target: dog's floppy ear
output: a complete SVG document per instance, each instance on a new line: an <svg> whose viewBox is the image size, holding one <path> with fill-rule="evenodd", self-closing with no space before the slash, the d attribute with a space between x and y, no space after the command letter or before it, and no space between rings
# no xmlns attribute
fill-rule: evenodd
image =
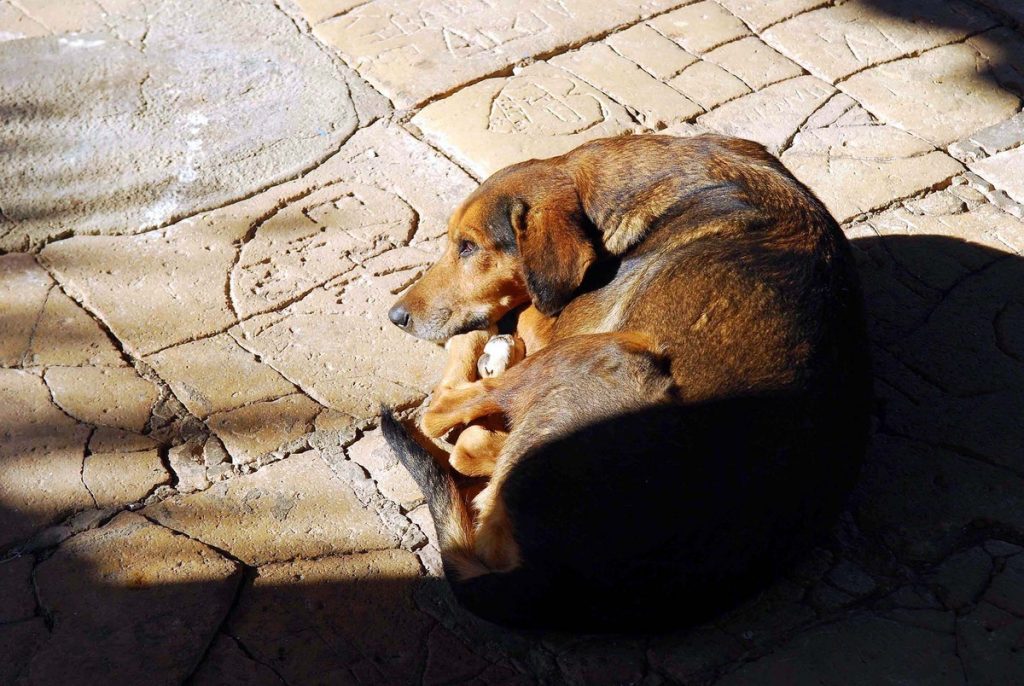
<svg viewBox="0 0 1024 686"><path fill-rule="evenodd" d="M527 287L534 306L545 315L556 315L570 300L581 284L587 270L597 257L595 250L586 232L587 219L578 205L566 207L563 203L549 202L529 207L522 199L513 199L509 205L510 215L509 219L514 232Z"/></svg>

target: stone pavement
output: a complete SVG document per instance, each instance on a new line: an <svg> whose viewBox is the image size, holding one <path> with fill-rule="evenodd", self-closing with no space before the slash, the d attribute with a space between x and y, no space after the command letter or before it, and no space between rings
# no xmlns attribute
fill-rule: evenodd
<svg viewBox="0 0 1024 686"><path fill-rule="evenodd" d="M1024 684L1024 4L1017 0L524 0L0 0L0 684L729 684ZM861 485L834 534L790 575L750 602L708 625L659 636L524 635L500 630L459 611L442 582L428 514L417 490L383 444L373 417L380 402L414 407L439 373L442 353L387 324L387 304L437 256L448 212L488 174L517 159L558 154L599 136L656 131L685 135L706 129L760 140L827 203L858 249L871 325L878 400L873 441Z"/></svg>

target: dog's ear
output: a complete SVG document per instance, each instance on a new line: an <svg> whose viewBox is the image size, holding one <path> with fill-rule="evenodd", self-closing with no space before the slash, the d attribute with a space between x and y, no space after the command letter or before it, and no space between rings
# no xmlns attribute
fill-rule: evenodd
<svg viewBox="0 0 1024 686"><path fill-rule="evenodd" d="M529 207L522 199L513 199L509 205L509 220L513 229L527 287L534 306L542 313L550 316L558 313L571 299L583 281L586 271L596 259L596 252L586 230L587 220L578 204L574 206L551 202Z"/></svg>

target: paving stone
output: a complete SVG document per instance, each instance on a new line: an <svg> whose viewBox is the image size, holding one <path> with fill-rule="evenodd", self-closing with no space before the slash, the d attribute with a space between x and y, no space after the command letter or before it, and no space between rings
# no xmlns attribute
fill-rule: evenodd
<svg viewBox="0 0 1024 686"><path fill-rule="evenodd" d="M975 162L969 165L970 169L983 177L998 188L1004 191L1017 202L1024 203L1024 146L998 153L986 159Z"/></svg>
<svg viewBox="0 0 1024 686"><path fill-rule="evenodd" d="M986 602L982 603L968 615L957 620L956 633L959 653L964 666L965 678L970 685L999 686L1024 674L1024 653L1021 648L1021 637L1024 633L1024 618L1005 611Z"/></svg>
<svg viewBox="0 0 1024 686"><path fill-rule="evenodd" d="M707 53L704 58L727 70L740 79L751 89L759 89L786 79L798 76L804 73L800 66L781 55L756 37L747 37L726 44Z"/></svg>
<svg viewBox="0 0 1024 686"><path fill-rule="evenodd" d="M35 562L31 555L27 555L0 562L0 598L4 599L0 607L0 624L28 619L35 614L36 605L31 580L31 573Z"/></svg>
<svg viewBox="0 0 1024 686"><path fill-rule="evenodd" d="M36 325L32 342L25 356L25 365L42 366L126 366L124 359L97 321L58 288L53 288L50 292Z"/></svg>
<svg viewBox="0 0 1024 686"><path fill-rule="evenodd" d="M742 80L715 64L702 60L693 64L667 82L670 86L685 95L706 110L712 109L719 105L749 93L750 89Z"/></svg>
<svg viewBox="0 0 1024 686"><path fill-rule="evenodd" d="M1024 112L1007 120L973 133L968 137L949 146L950 153L965 163L974 162L980 159L1024 144Z"/></svg>
<svg viewBox="0 0 1024 686"><path fill-rule="evenodd" d="M44 619L40 616L13 623L0 625L0 655L5 656L0 662L0 682L7 684L22 683L17 680L24 671L36 649L48 639L49 635Z"/></svg>
<svg viewBox="0 0 1024 686"><path fill-rule="evenodd" d="M208 424L223 443L235 464L246 464L254 461L259 457L283 447L314 430L314 421L324 408L300 392L270 401L258 402L233 410L212 415L208 419Z"/></svg>
<svg viewBox="0 0 1024 686"><path fill-rule="evenodd" d="M158 485L169 483L170 477L156 449L139 452L93 453L86 458L82 475L82 480L100 508L122 507L142 500Z"/></svg>
<svg viewBox="0 0 1024 686"><path fill-rule="evenodd" d="M878 684L918 683L959 685L964 683L961 668L956 656L956 643L954 637L870 616L854 616L842 621L813 628L800 634L770 655L745 665L716 683L725 686L782 682L786 683L854 686L860 684L874 686Z"/></svg>
<svg viewBox="0 0 1024 686"><path fill-rule="evenodd" d="M256 565L299 557L314 557L385 548L398 544L392 533L388 533L375 513L364 508L349 485L340 480L327 466L316 451L307 451L266 466L254 473L224 481L196 494L175 496L142 510L146 515L174 530L230 553L248 564Z"/></svg>
<svg viewBox="0 0 1024 686"><path fill-rule="evenodd" d="M237 637L260 662L269 666L288 683L353 683L376 684L419 683L431 621L416 609L411 595L420 572L416 556L403 550L388 550L369 553L290 562L262 566L251 586L246 588L227 626L230 634Z"/></svg>
<svg viewBox="0 0 1024 686"><path fill-rule="evenodd" d="M272 2L214 4L192 1L155 3L148 12L135 2L79 7L84 25L72 20L53 28L57 34L28 41L0 41L0 98L22 104L5 118L3 147L17 143L19 151L0 172L0 185L6 188L0 247L9 250L33 247L68 232L136 232L231 201L300 173L330 154L356 127L361 119L352 98L355 91L365 109L383 112L384 102L309 40ZM252 58L252 36L262 36L259 59ZM69 155L54 155L56 140L61 147Z"/></svg>
<svg viewBox="0 0 1024 686"><path fill-rule="evenodd" d="M271 400L295 393L297 389L272 368L258 361L253 355L237 344L228 333L172 347L146 358L160 376L167 381L177 397L191 413L201 418L211 414L230 410L262 400Z"/></svg>
<svg viewBox="0 0 1024 686"><path fill-rule="evenodd" d="M236 565L207 547L155 525L137 514L123 513L102 528L80 534L61 545L54 555L39 565L35 577L41 604L54 619L52 637L34 656L24 675L24 684L97 683L113 680L122 683L180 683L193 669L230 606L239 577Z"/></svg>
<svg viewBox="0 0 1024 686"><path fill-rule="evenodd" d="M993 567L992 559L981 547L975 547L949 557L933 571L932 580L938 587L939 597L948 608L958 610L977 600L988 585Z"/></svg>
<svg viewBox="0 0 1024 686"><path fill-rule="evenodd" d="M364 4L365 0L295 0L295 4L300 8L303 17L311 24L317 24L329 19L340 15L359 5Z"/></svg>
<svg viewBox="0 0 1024 686"><path fill-rule="evenodd" d="M0 368L0 549L26 538L35 530L73 512L93 506L93 501L80 479L85 446L90 429L77 423L52 404L49 392L41 379L31 373Z"/></svg>
<svg viewBox="0 0 1024 686"><path fill-rule="evenodd" d="M730 102L699 118L698 123L717 132L754 140L764 145L777 155L792 139L802 124L836 92L831 86L812 76L802 76L773 85Z"/></svg>
<svg viewBox="0 0 1024 686"><path fill-rule="evenodd" d="M865 570L849 560L843 559L828 574L829 581L842 590L856 597L869 594L877 588L877 583Z"/></svg>
<svg viewBox="0 0 1024 686"><path fill-rule="evenodd" d="M842 83L841 87L877 117L938 145L943 146L1013 116L1019 109L1020 98L1000 87L993 77L993 60L1011 59L1014 50L1024 54L1021 41L997 30L973 38L964 43L937 48L916 56L881 65L855 75ZM1024 64L1015 59L1016 67L1024 72ZM915 93L911 100L903 96L909 92Z"/></svg>
<svg viewBox="0 0 1024 686"><path fill-rule="evenodd" d="M794 175L816 192L838 221L843 222L896 200L942 184L964 169L959 163L920 139L896 128L875 123L847 125L841 120L822 128L806 127L797 134L781 159ZM851 118L855 110L845 114L846 120Z"/></svg>
<svg viewBox="0 0 1024 686"><path fill-rule="evenodd" d="M611 35L605 41L616 53L640 66L643 70L660 80L668 80L698 59L646 24L638 24Z"/></svg>
<svg viewBox="0 0 1024 686"><path fill-rule="evenodd" d="M668 85L650 75L627 59L620 57L607 45L598 43L589 45L577 51L554 57L549 63L577 76L587 83L601 90L637 114L642 124L647 128L660 129L674 122L689 119L701 113L701 107L695 104Z"/></svg>
<svg viewBox="0 0 1024 686"><path fill-rule="evenodd" d="M483 178L512 163L534 158L545 158L564 153L589 140L623 133L631 128L632 123L627 112L600 92L566 72L546 63L537 63L515 71L513 76L485 80L467 87L446 98L424 107L411 121L439 146L478 176Z"/></svg>
<svg viewBox="0 0 1024 686"><path fill-rule="evenodd" d="M737 639L718 629L711 627L702 627L689 631L669 634L653 639L648 648L647 657L652 667L674 680L683 683L693 683L698 681L701 676L740 657L744 651L742 644Z"/></svg>
<svg viewBox="0 0 1024 686"><path fill-rule="evenodd" d="M414 245L443 234L449 213L476 185L462 170L396 127L377 124L354 135L337 154L302 179L277 186L250 199L145 235L128 237L77 237L49 245L40 256L58 274L61 281L95 310L129 351L141 356L178 344L224 331L238 320L234 307L247 312L272 308L301 295L301 291L266 299L231 286L236 302L225 296L223 287L208 287L214 274L225 283L237 278L234 268L239 256L238 245L249 236L259 238L259 227L282 211L296 220L303 217L300 209L288 212L289 203L306 198L318 188L333 187L334 198L343 198L354 185L387 188L415 211L418 221ZM320 254L293 245L281 260L287 266L296 255L309 261ZM276 275L280 264L274 261L264 267ZM408 174L409 164L416 164L417 174ZM331 265L316 264L318 270L335 268ZM317 234L322 227L316 224L310 231Z"/></svg>
<svg viewBox="0 0 1024 686"><path fill-rule="evenodd" d="M384 496L391 499L408 511L422 504L424 500L421 492L409 473L401 466L393 452L384 440L380 430L376 429L365 433L361 439L347 449L348 457L366 469Z"/></svg>
<svg viewBox="0 0 1024 686"><path fill-rule="evenodd" d="M435 0L417 0L411 3L398 0L374 0L355 8L337 19L318 24L314 30L315 35L341 52L349 63L401 108L418 105L432 96L449 92L455 87L492 73L521 59L582 41L587 37L634 23L638 20L679 4L681 0L645 0L640 3L614 0L596 5L585 0L565 0L555 3L537 1L495 6L485 2L452 3Z"/></svg>
<svg viewBox="0 0 1024 686"><path fill-rule="evenodd" d="M569 640L556 648L556 661L566 684L574 686L592 686L627 684L639 684L643 678L646 667L645 653L643 645L640 641L623 638L600 638L584 637Z"/></svg>
<svg viewBox="0 0 1024 686"><path fill-rule="evenodd" d="M4 313L4 325L0 332L0 366L16 366L22 363L31 343L33 331L53 284L46 272L36 262L32 255L24 254L0 255L0 306Z"/></svg>
<svg viewBox="0 0 1024 686"><path fill-rule="evenodd" d="M1018 617L1024 616L1024 555L1019 554L1007 559L1004 567L993 579L983 597L984 601Z"/></svg>
<svg viewBox="0 0 1024 686"><path fill-rule="evenodd" d="M239 342L296 383L308 394L323 405L353 417L369 419L378 415L380 403L407 405L422 398L434 384L443 364L443 350L434 344L412 339L388 322L385 315L395 296L375 278L364 274L348 283L319 289L278 313L256 317L243 323ZM344 337L321 335L325 331L345 332Z"/></svg>
<svg viewBox="0 0 1024 686"><path fill-rule="evenodd" d="M772 0L768 2L761 0L717 0L718 3L743 21L754 30L759 32L771 25L799 14L829 3L829 0Z"/></svg>
<svg viewBox="0 0 1024 686"><path fill-rule="evenodd" d="M138 432L144 428L159 394L158 388L151 382L142 378L133 368L83 367L51 367L46 370L44 379L58 406L72 416L84 422Z"/></svg>
<svg viewBox="0 0 1024 686"><path fill-rule="evenodd" d="M923 442L876 435L858 488L862 495L857 511L865 529L879 536L904 559L934 562L943 558L974 521L1004 522L1011 526L1024 526L1024 481L1000 469Z"/></svg>
<svg viewBox="0 0 1024 686"><path fill-rule="evenodd" d="M659 16L646 23L691 53L700 54L750 33L743 23L717 3L709 0L687 6Z"/></svg>
<svg viewBox="0 0 1024 686"><path fill-rule="evenodd" d="M442 626L435 626L427 639L427 652L426 663L421 684L425 686L441 686L442 684L461 683L483 672L489 666L487 661L471 652L464 642Z"/></svg>
<svg viewBox="0 0 1024 686"><path fill-rule="evenodd" d="M957 41L970 34L993 26L994 22L971 6L958 0L896 0L881 7L868 3L845 3L805 13L769 28L763 36L768 43L803 66L814 75L833 83L867 67Z"/></svg>
<svg viewBox="0 0 1024 686"><path fill-rule="evenodd" d="M210 484L213 475L209 473L209 467L219 464L226 453L222 443L215 437L205 438L197 437L169 449L167 457L168 464L175 476L175 489L180 493L187 493L206 489Z"/></svg>
<svg viewBox="0 0 1024 686"><path fill-rule="evenodd" d="M267 666L258 663L247 656L235 640L223 634L218 635L205 658L188 682L199 686L279 686L282 682L279 676Z"/></svg>

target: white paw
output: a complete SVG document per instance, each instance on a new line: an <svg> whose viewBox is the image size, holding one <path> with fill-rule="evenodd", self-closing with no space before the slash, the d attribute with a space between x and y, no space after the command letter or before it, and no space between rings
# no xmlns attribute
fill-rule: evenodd
<svg viewBox="0 0 1024 686"><path fill-rule="evenodd" d="M497 376L505 372L511 364L516 346L513 336L508 335L493 336L486 344L483 353L478 359L477 370L481 378L489 378Z"/></svg>

